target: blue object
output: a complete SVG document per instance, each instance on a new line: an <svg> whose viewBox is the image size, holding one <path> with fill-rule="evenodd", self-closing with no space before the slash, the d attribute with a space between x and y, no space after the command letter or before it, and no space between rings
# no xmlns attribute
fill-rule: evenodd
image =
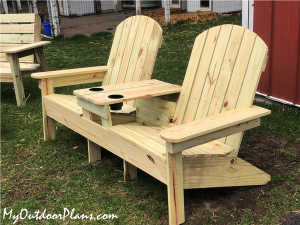
<svg viewBox="0 0 300 225"><path fill-rule="evenodd" d="M45 31L46 35L51 35L51 29L50 22L44 22L43 24Z"/></svg>

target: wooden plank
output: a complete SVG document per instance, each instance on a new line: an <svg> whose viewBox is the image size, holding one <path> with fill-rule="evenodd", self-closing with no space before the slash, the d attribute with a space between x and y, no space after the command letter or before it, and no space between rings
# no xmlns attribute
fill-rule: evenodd
<svg viewBox="0 0 300 225"><path fill-rule="evenodd" d="M18 56L15 54L7 54L8 60L10 64L11 66L12 64L11 71L14 87L17 104L19 106L25 106L26 104L25 96L22 78L19 62Z"/></svg>
<svg viewBox="0 0 300 225"><path fill-rule="evenodd" d="M50 101L54 102L57 105L64 108L65 111L68 111L74 115L77 114L78 117L82 116L83 112L82 113L82 109L77 103L77 98L74 96L69 95L51 94L52 95L47 95L43 97L46 98Z"/></svg>
<svg viewBox="0 0 300 225"><path fill-rule="evenodd" d="M171 119L173 119L174 112L176 107L176 103L162 100L155 98L149 98L147 99L140 99L136 101L136 105L137 111L136 117L140 119L141 120L145 121L145 120L153 124L161 126L165 125L171 122Z"/></svg>
<svg viewBox="0 0 300 225"><path fill-rule="evenodd" d="M270 175L267 174L249 163L239 158L183 158L183 185L184 189L204 188L219 187L245 186L254 185L263 185L271 180Z"/></svg>
<svg viewBox="0 0 300 225"><path fill-rule="evenodd" d="M215 89L211 90L213 91L207 90L203 90L204 93L207 93L205 98L201 99L198 108L195 119L198 119L206 117L215 115L221 112L224 98L226 94L227 89L235 64L236 60L240 47L243 37L245 29L239 26L233 26L230 38L228 42L228 46L224 55L224 59L220 68L219 76L218 76L210 87ZM203 100L207 102L203 104Z"/></svg>
<svg viewBox="0 0 300 225"><path fill-rule="evenodd" d="M148 21L148 17L144 16L138 16L141 18L140 21L134 44L134 46L131 53L129 64L130 66L128 67L126 76L124 82L125 83L133 82L133 77L137 64L139 58L142 57L141 54L143 50L142 45L144 36Z"/></svg>
<svg viewBox="0 0 300 225"><path fill-rule="evenodd" d="M78 106L79 106L93 113L98 115L103 118L108 119L107 111L105 106L97 105L94 104L86 100L82 99L78 97L77 98L77 102Z"/></svg>
<svg viewBox="0 0 300 225"><path fill-rule="evenodd" d="M88 144L88 157L89 163L93 163L97 161L97 160L101 160L101 147L95 143L89 140L87 140ZM92 113L85 109L82 109L83 115L86 119L93 120L93 116Z"/></svg>
<svg viewBox="0 0 300 225"><path fill-rule="evenodd" d="M105 128L92 121L86 119L82 117L78 117L78 114L70 112L46 97L44 97L44 103L47 114L52 118L99 145L108 150L149 174L164 183L166 183L167 178L166 171L166 164L165 159L156 156L156 154L150 151L146 151L143 149L125 140L123 137L106 130Z"/></svg>
<svg viewBox="0 0 300 225"><path fill-rule="evenodd" d="M75 95L82 98L89 99L90 97L94 97L101 94L114 91L120 91L118 90L125 91L126 89L130 90L134 88L140 88L138 87L147 88L152 85L167 84L163 82L158 80L153 79L153 80L140 81L129 83L123 84L119 84L107 86L103 86L99 87L103 89L104 90L100 92L90 91L90 88L76 90L73 92L74 94Z"/></svg>
<svg viewBox="0 0 300 225"><path fill-rule="evenodd" d="M151 36L155 27L156 23L155 22L152 18L148 18L144 34L141 45L139 49L139 55L137 59L135 68L133 74L132 81L135 81L142 80L143 71L145 64L147 55L148 55L150 43L151 43Z"/></svg>
<svg viewBox="0 0 300 225"><path fill-rule="evenodd" d="M32 74L32 77L37 79L50 78L66 76L72 76L90 74L94 74L100 72L106 72L107 70L107 66L98 66L96 67L91 67L75 69L61 70L57 71L53 71L37 73Z"/></svg>
<svg viewBox="0 0 300 225"><path fill-rule="evenodd" d="M172 149L174 150L173 154L193 147L196 146L216 140L221 138L227 136L256 127L260 125L260 119L255 119L250 121L231 126L232 127L225 128L214 132L204 135L178 143L174 143Z"/></svg>
<svg viewBox="0 0 300 225"><path fill-rule="evenodd" d="M123 21L117 26L113 41L113 42L110 53L107 65L108 69L107 73L103 82L104 87L105 86L109 85L111 76L115 62L115 60L118 50L121 39L123 37L122 35L123 29L125 22L126 21Z"/></svg>
<svg viewBox="0 0 300 225"><path fill-rule="evenodd" d="M122 37L119 43L118 50L118 52L115 58L114 59L114 64L110 77L109 85L116 84L117 84L117 80L124 54L128 40L129 35L131 31L131 26L133 18L131 17L130 17L123 22L125 22L124 25L122 32Z"/></svg>
<svg viewBox="0 0 300 225"><path fill-rule="evenodd" d="M96 73L82 74L83 75L67 76L57 77L53 78L53 86L55 87L59 87L73 85L88 83L91 83L103 81L106 72L94 72Z"/></svg>
<svg viewBox="0 0 300 225"><path fill-rule="evenodd" d="M150 139L155 142L163 146L167 146L165 141L161 139L160 134L163 130L174 126L173 124L169 124L162 127L156 126L155 125L151 127L143 125L141 125L137 123L128 123L130 124L125 124L121 126L111 128L114 129L120 129L120 133L123 128L121 127L123 127L127 128L122 131L122 132L130 134L129 136L137 136L144 140ZM231 147L221 143L217 141L213 141L208 143L184 150L182 153L183 157L223 157L231 153L231 152L235 150ZM129 129L132 131L127 131L127 129Z"/></svg>
<svg viewBox="0 0 300 225"><path fill-rule="evenodd" d="M127 74L127 71L128 67L132 66L129 62L131 58L132 57L130 57L135 46L134 47L136 37L139 30L138 30L141 18L140 16L136 16L138 17L133 17L131 24L130 31L128 37L127 43L126 44L124 53L122 59L119 72L117 75L117 79L115 83L116 84L124 83Z"/></svg>
<svg viewBox="0 0 300 225"><path fill-rule="evenodd" d="M124 97L120 99L113 99L106 97L109 95L105 95L94 97L89 98L89 101L95 104L102 105L106 105L133 100L137 100L137 99L153 97L161 95L170 94L180 92L181 88L181 86L171 84L168 84L164 85L157 85L156 87L154 84L152 88L148 88L144 90L137 90L133 89L132 91L127 91L125 92L121 91L118 93L124 96Z"/></svg>
<svg viewBox="0 0 300 225"><path fill-rule="evenodd" d="M184 198L183 175L182 153L180 152L176 154L170 154L169 152L172 147L167 145L167 180L168 198L169 220L169 224L174 224L178 225L183 223L185 222L184 203Z"/></svg>
<svg viewBox="0 0 300 225"><path fill-rule="evenodd" d="M37 12L35 15L35 17L34 36L34 42L40 42L41 40L41 19L38 14Z"/></svg>
<svg viewBox="0 0 300 225"><path fill-rule="evenodd" d="M193 98L198 100L200 95L201 97L201 92L207 73L214 50L219 33L221 27L219 26L211 29L199 35L196 39L191 57L189 63L182 89L182 93L179 98L174 117L174 122L178 125L182 124L185 114L189 112L186 110L190 107L190 104L188 108L189 100ZM193 88L194 84L197 84L197 88ZM195 105L191 106L194 107Z"/></svg>
<svg viewBox="0 0 300 225"><path fill-rule="evenodd" d="M205 78L204 85L201 91L201 95L200 95L195 99L193 94L192 97L189 101L187 112L183 121L184 123L199 119L205 118L209 109L211 101L220 73L227 48L230 37L232 31L233 25L222 25L217 42L214 53L211 59L210 65ZM193 105L199 106L192 109L188 108ZM223 88L226 89L226 86ZM237 40L232 40L235 41ZM197 103L198 100L198 105Z"/></svg>
<svg viewBox="0 0 300 225"><path fill-rule="evenodd" d="M47 45L51 43L50 41L40 41L38 42L37 42L30 44L23 45L16 47L8 49L3 52L7 53L16 53L27 50L35 48L42 46Z"/></svg>
<svg viewBox="0 0 300 225"><path fill-rule="evenodd" d="M20 70L23 71L32 71L37 69L37 67L38 69L40 65L39 64L25 63L19 63L20 67ZM10 68L10 63L8 62L0 62L0 65L1 69L4 68Z"/></svg>
<svg viewBox="0 0 300 225"><path fill-rule="evenodd" d="M34 33L34 24L1 24L1 34L8 33L19 33L17 34L24 33Z"/></svg>
<svg viewBox="0 0 300 225"><path fill-rule="evenodd" d="M43 120L44 140L51 140L55 139L55 121L48 115L46 110L45 107L45 99L44 97L48 95L52 95L54 92L53 86L53 82L51 78L47 78L49 79L42 79L41 84L42 103L43 116Z"/></svg>
<svg viewBox="0 0 300 225"><path fill-rule="evenodd" d="M7 73L5 74L3 70L3 68L1 68L0 71L0 82L13 82L13 79L11 74Z"/></svg>
<svg viewBox="0 0 300 225"><path fill-rule="evenodd" d="M7 14L1 15L0 22L1 23L22 23L35 22L35 14L33 13L28 13L24 14L18 14L17 16L14 14Z"/></svg>
<svg viewBox="0 0 300 225"><path fill-rule="evenodd" d="M128 128L128 127L120 125L116 126L114 126L109 129L109 132L111 132L119 135L126 140L127 140L132 143L133 143L143 149L147 152L152 155L154 154L157 157L161 157L162 160L165 160L165 154L166 150L165 146L162 145L157 142L147 138L146 139L144 135L138 133L133 130Z"/></svg>
<svg viewBox="0 0 300 225"><path fill-rule="evenodd" d="M255 95L255 92L257 88L262 71L264 68L265 59L268 50L266 45L260 38L256 38L252 53L248 65L243 82L241 85L241 89L236 104L236 108L251 106ZM234 147L236 150L236 156L237 156L241 141L243 134L239 133L231 136L227 138L225 143L230 146Z"/></svg>
<svg viewBox="0 0 300 225"><path fill-rule="evenodd" d="M33 43L34 41L34 34L1 34L1 43Z"/></svg>
<svg viewBox="0 0 300 225"><path fill-rule="evenodd" d="M233 110L220 114L182 125L172 128L168 129L161 133L163 139L169 142L176 143L188 140L192 138L200 136L214 132L229 127L243 123L252 120L262 117L271 113L271 111L257 106L253 106L248 108L241 108Z"/></svg>

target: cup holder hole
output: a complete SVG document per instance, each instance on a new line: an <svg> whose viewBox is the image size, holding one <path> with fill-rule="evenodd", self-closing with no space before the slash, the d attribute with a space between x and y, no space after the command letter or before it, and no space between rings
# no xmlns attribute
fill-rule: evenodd
<svg viewBox="0 0 300 225"><path fill-rule="evenodd" d="M99 88L95 87L96 88L90 88L89 91L93 91L97 92L105 90L103 88Z"/></svg>
<svg viewBox="0 0 300 225"><path fill-rule="evenodd" d="M115 95L109 95L108 98L113 99L120 99L124 97L123 95L113 94Z"/></svg>

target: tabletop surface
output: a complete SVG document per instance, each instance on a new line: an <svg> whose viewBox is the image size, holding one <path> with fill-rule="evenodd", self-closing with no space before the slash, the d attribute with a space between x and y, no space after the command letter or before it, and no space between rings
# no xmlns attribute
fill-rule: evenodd
<svg viewBox="0 0 300 225"><path fill-rule="evenodd" d="M153 79L151 80L147 80L135 82L105 86L76 90L72 93L78 97L86 100L98 105L107 105L139 99L144 98L159 96L168 94L177 93L181 91L181 86L167 83L157 80ZM120 96L114 96L118 94Z"/></svg>

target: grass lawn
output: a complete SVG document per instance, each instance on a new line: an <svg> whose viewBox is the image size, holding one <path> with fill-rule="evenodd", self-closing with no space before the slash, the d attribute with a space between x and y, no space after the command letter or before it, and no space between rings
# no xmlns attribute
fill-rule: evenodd
<svg viewBox="0 0 300 225"><path fill-rule="evenodd" d="M87 142L84 137L57 123L56 140L43 142L41 100L38 81L27 77L24 81L25 93L28 98L26 108L17 108L12 83L1 83L1 145L2 149L1 174L1 216L3 224L12 224L13 220L7 216L3 219L3 209L13 210L13 215L18 215L22 208L26 208L31 214L38 210L53 214L63 213L65 207L71 211L75 207L75 214L115 214L119 218L112 220L92 221L71 220L68 216L67 220L19 220L18 224L168 224L167 189L165 185L142 171L138 170L138 178L130 182L123 183L123 160L107 151L103 151L103 160L93 165L87 163ZM300 210L300 110L286 106L265 104L256 102L255 104L273 110L271 115L263 118L261 126L246 132L239 156L270 174L273 178L267 185L263 186L185 190L186 224L280 224L292 211ZM180 22L164 30L164 40L156 61L153 78L172 83L182 84L195 37L206 29L221 24L232 23L241 25L241 15L231 15L203 23L192 25ZM78 35L68 39L60 38L53 40L51 45L45 46L45 54L50 70L55 70L106 65L112 43L113 35L109 33L97 33L89 37ZM57 88L56 93L72 94L74 89L92 86L89 84Z"/></svg>

